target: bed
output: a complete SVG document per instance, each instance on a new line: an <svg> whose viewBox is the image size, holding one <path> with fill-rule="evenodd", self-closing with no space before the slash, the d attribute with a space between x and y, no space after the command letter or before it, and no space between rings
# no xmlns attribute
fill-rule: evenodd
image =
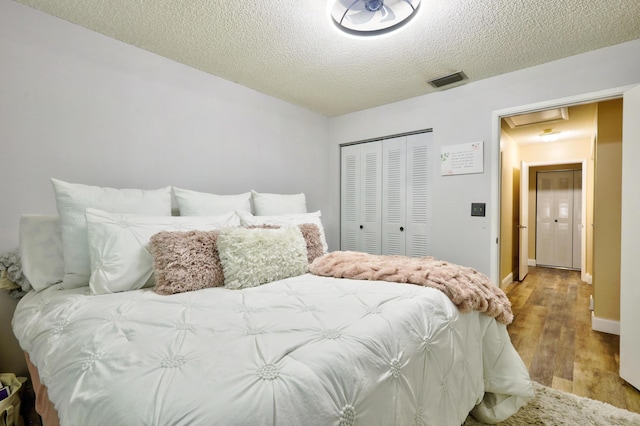
<svg viewBox="0 0 640 426"><path fill-rule="evenodd" d="M25 273L40 281L20 302L13 319L13 330L32 365L37 379L46 389L61 425L78 425L460 425L470 413L482 422L498 422L512 415L534 395L527 370L511 344L505 325L484 309L463 309L440 289L409 283L324 276L308 266L326 258L326 242L318 226L321 251L313 261L306 256L311 252L309 239L303 239L305 268L286 272L301 247L281 257L293 240L299 244L300 225L318 221L320 215L296 212L260 216L234 209L240 221L233 226L209 220L192 226L167 218L158 220L140 213L108 213L82 203L79 208L85 213L89 245L89 285L78 285L79 278L68 280L64 239L64 211L58 203L60 217L24 216L21 225L21 252L26 256ZM204 247L203 235L215 235L227 284L167 291L158 292L159 284L174 281L199 286L197 277L215 277L216 267L201 268L202 257L189 258L199 272L181 280L158 267L158 244L176 236L194 238ZM268 235L284 246L253 252L246 246L247 238L264 242ZM107 232L110 227L126 228L133 240ZM125 260L138 256L134 269L121 257L125 251ZM244 244L231 248L230 240ZM203 217L198 208L192 217ZM260 212L281 213L269 208Z"/></svg>

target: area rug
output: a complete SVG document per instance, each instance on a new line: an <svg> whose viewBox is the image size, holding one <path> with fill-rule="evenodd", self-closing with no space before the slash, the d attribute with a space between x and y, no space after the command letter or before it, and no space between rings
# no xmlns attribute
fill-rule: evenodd
<svg viewBox="0 0 640 426"><path fill-rule="evenodd" d="M578 396L553 389L534 383L536 394L533 400L523 407L514 415L505 421L497 424L501 426L541 425L539 426L564 425L596 426L612 425L635 426L640 425L640 414L633 413L602 402ZM478 426L485 425L468 416L463 426Z"/></svg>

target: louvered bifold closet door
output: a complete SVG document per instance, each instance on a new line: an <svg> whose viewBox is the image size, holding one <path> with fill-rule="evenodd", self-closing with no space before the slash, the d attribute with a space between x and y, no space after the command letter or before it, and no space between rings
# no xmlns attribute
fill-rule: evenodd
<svg viewBox="0 0 640 426"><path fill-rule="evenodd" d="M361 168L360 145L342 146L341 153L341 243L341 250L360 251L360 203L361 194L360 190L361 184Z"/></svg>
<svg viewBox="0 0 640 426"><path fill-rule="evenodd" d="M381 208L382 160L382 142L372 142L359 145L361 148L361 196L360 200L361 204L360 231L360 250L372 254L381 254Z"/></svg>
<svg viewBox="0 0 640 426"><path fill-rule="evenodd" d="M418 257L431 255L431 182L429 178L429 166L430 162L429 149L432 144L433 133L428 132L407 136L406 150L407 164L406 178L407 186L406 190L405 251L405 255Z"/></svg>
<svg viewBox="0 0 640 426"><path fill-rule="evenodd" d="M406 165L406 136L384 140L382 146L383 163L382 186L382 254L389 255L405 255L406 201Z"/></svg>

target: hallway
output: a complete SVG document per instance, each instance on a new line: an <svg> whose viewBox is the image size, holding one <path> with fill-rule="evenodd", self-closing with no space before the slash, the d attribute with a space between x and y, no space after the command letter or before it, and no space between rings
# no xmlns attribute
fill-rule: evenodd
<svg viewBox="0 0 640 426"><path fill-rule="evenodd" d="M640 413L640 392L619 377L619 336L593 331L591 327L591 312L589 308L589 300L593 287L581 281L580 272L540 267L532 267L524 281L511 283L505 290L512 304L514 319L508 330L515 348L520 354L534 381L553 388L606 402L618 407Z"/></svg>

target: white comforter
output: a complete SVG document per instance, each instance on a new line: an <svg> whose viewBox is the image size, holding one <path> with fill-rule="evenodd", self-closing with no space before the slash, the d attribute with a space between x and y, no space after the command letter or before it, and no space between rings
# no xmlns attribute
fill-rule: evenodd
<svg viewBox="0 0 640 426"><path fill-rule="evenodd" d="M477 312L461 315L446 296L437 290L412 285L370 281L357 281L305 275L243 290L210 289L163 297L147 289L108 295L90 296L87 288L69 290L49 289L23 297L12 321L15 334L37 368L64 425L414 425L461 425L471 409L480 420L500 420L514 412L534 394L527 370L511 344L505 326Z"/></svg>

